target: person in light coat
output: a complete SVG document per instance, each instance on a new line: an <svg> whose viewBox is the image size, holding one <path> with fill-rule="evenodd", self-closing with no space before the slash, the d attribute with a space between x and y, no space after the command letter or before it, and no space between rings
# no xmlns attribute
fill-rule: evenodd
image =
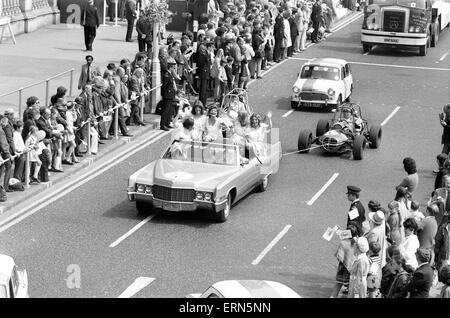
<svg viewBox="0 0 450 318"><path fill-rule="evenodd" d="M386 263L386 253L387 247L386 234L385 215L381 210L376 212L370 212L368 215L370 221L371 229L366 236L369 243L373 242L377 242L380 246L380 250L379 254L381 259L381 266L384 267Z"/></svg>
<svg viewBox="0 0 450 318"><path fill-rule="evenodd" d="M369 270L370 266L370 262L368 257L366 253L369 251L369 243L365 237L359 237L356 242L356 250L355 248L356 259L353 264L350 273L349 289L348 298L367 298L367 277Z"/></svg>
<svg viewBox="0 0 450 318"><path fill-rule="evenodd" d="M291 34L289 21L290 13L289 11L284 11L283 14L284 34L284 38L282 46L282 59L286 59L287 57L287 49L292 46Z"/></svg>

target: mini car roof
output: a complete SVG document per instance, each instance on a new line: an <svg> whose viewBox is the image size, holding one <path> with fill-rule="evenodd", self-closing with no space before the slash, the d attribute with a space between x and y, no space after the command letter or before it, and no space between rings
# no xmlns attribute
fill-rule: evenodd
<svg viewBox="0 0 450 318"><path fill-rule="evenodd" d="M300 298L300 295L290 288L280 283L272 281L260 280L227 280L225 281L221 281L211 285L226 298Z"/></svg>
<svg viewBox="0 0 450 318"><path fill-rule="evenodd" d="M348 62L342 59L328 58L315 58L311 60L304 64L317 64L325 66L343 66Z"/></svg>

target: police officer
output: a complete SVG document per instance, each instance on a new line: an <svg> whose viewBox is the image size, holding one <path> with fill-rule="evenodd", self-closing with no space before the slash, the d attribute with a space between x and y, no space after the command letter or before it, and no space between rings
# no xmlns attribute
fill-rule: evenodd
<svg viewBox="0 0 450 318"><path fill-rule="evenodd" d="M347 225L352 224L356 225L361 236L363 232L362 229L362 223L366 220L365 213L365 209L363 205L359 199L359 194L361 189L357 187L352 185L347 185L347 198L351 203L350 208L348 212Z"/></svg>

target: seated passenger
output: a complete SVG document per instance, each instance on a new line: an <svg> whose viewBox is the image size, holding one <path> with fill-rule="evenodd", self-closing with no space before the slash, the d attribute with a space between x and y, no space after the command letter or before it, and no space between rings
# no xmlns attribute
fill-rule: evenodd
<svg viewBox="0 0 450 318"><path fill-rule="evenodd" d="M222 119L227 128L229 129L233 126L234 122L237 120L238 114L238 110L237 112L238 106L237 104L230 104L230 105L226 114L222 115Z"/></svg>
<svg viewBox="0 0 450 318"><path fill-rule="evenodd" d="M177 128L182 127L184 119L188 117L191 117L192 119L192 108L189 103L183 103L182 107L180 108L179 109L177 115L174 116L173 121L173 126Z"/></svg>
<svg viewBox="0 0 450 318"><path fill-rule="evenodd" d="M244 156L244 152L245 148L247 131L249 129L249 125L248 114L245 112L239 112L238 115L237 120L234 121L233 127L231 130L231 135L230 139L232 140L233 144L238 145L241 153L241 156Z"/></svg>
<svg viewBox="0 0 450 318"><path fill-rule="evenodd" d="M255 114L251 115L250 120L250 128L246 132L247 145L253 148L257 156L261 156L265 154L265 149L264 140L266 133L270 132L272 127L272 123L271 118L272 114L269 110L267 116L269 120L269 124L261 123L261 117L259 114Z"/></svg>
<svg viewBox="0 0 450 318"><path fill-rule="evenodd" d="M208 142L212 142L222 138L223 137L222 133L223 121L222 119L218 117L218 108L215 106L211 106L208 111L208 117L205 121L204 123L203 136L203 140Z"/></svg>
<svg viewBox="0 0 450 318"><path fill-rule="evenodd" d="M179 140L195 140L194 131L194 119L190 117L186 117L183 121L181 127L177 128L174 135L174 139Z"/></svg>
<svg viewBox="0 0 450 318"><path fill-rule="evenodd" d="M240 100L238 95L231 95L230 99L229 108L233 107L237 113L238 112L246 111L245 108L245 104Z"/></svg>
<svg viewBox="0 0 450 318"><path fill-rule="evenodd" d="M195 140L201 140L204 132L204 128L206 117L204 114L204 107L202 102L198 100L194 103L194 105L192 109L192 116L194 120L194 131L193 136Z"/></svg>

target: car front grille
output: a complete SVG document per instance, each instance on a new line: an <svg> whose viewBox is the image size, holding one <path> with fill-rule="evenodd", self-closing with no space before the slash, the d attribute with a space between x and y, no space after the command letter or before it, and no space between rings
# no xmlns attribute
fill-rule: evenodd
<svg viewBox="0 0 450 318"><path fill-rule="evenodd" d="M159 199L174 202L193 202L195 197L195 191L191 189L182 189L172 188L156 185L152 186L153 197Z"/></svg>
<svg viewBox="0 0 450 318"><path fill-rule="evenodd" d="M393 11L384 11L383 22L383 31L392 32L404 32L405 30L405 12Z"/></svg>
<svg viewBox="0 0 450 318"><path fill-rule="evenodd" d="M324 139L323 137L322 143L323 147L327 150L334 150L341 146L335 138L325 137Z"/></svg>
<svg viewBox="0 0 450 318"><path fill-rule="evenodd" d="M300 98L301 100L310 101L324 101L328 99L328 95L323 93L306 92L302 92L301 94L300 92Z"/></svg>

